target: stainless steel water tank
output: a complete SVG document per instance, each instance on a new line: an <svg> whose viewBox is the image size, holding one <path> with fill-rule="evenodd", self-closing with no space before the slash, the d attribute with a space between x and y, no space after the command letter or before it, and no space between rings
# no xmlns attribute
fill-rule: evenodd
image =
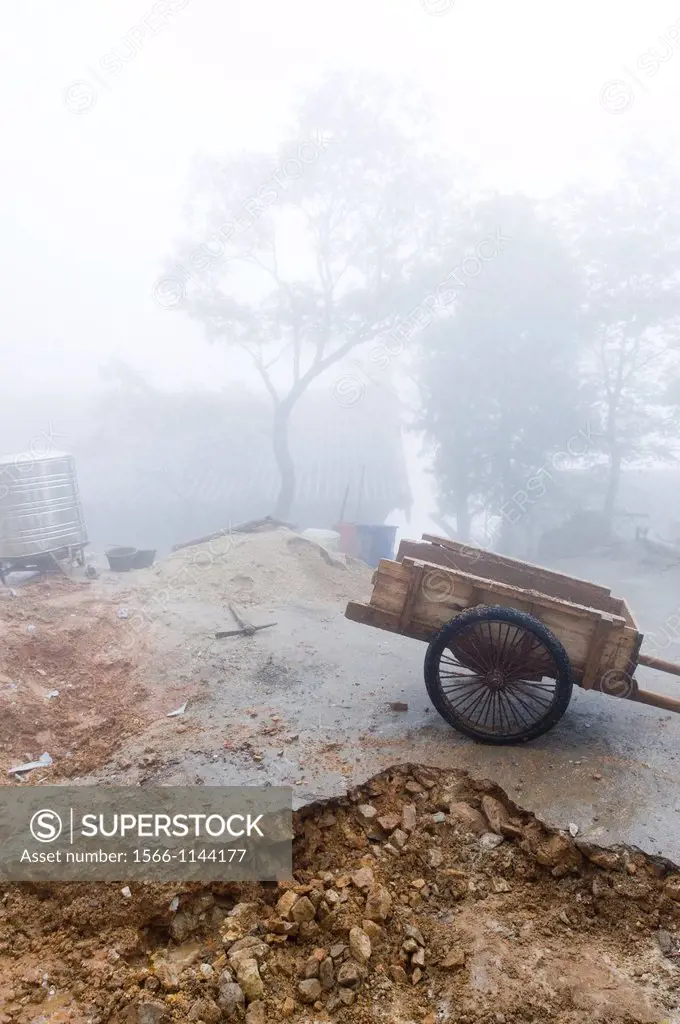
<svg viewBox="0 0 680 1024"><path fill-rule="evenodd" d="M27 453L0 458L0 560L22 559L57 551L70 547L77 548L88 542L81 506L73 457L69 453L52 451L44 455L34 455Z"/></svg>

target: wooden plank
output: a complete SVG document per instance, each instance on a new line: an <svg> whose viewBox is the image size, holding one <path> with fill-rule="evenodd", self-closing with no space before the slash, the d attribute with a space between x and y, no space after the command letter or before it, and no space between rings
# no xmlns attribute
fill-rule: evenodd
<svg viewBox="0 0 680 1024"><path fill-rule="evenodd" d="M627 626L622 629L611 630L601 655L598 678L593 688L600 689L599 679L603 678L607 673L614 672L624 675L632 676L636 667L636 656L643 637L634 628Z"/></svg>
<svg viewBox="0 0 680 1024"><path fill-rule="evenodd" d="M612 623L602 617L595 627L594 633L591 640L580 684L584 689L592 689L601 673L601 665L606 645L613 627Z"/></svg>
<svg viewBox="0 0 680 1024"><path fill-rule="evenodd" d="M527 589L527 580L531 580L531 587L552 596L599 608L616 614L620 611L617 599L612 598L610 590L606 587L491 552L425 533L422 543L407 540L401 542L397 557L400 561L404 555L415 557L463 571L472 571L477 575Z"/></svg>
<svg viewBox="0 0 680 1024"><path fill-rule="evenodd" d="M466 549L458 554L443 546L405 539L400 541L396 557L399 562L406 556L441 565L447 568L471 571L480 561L484 553L483 549L473 548Z"/></svg>
<svg viewBox="0 0 680 1024"><path fill-rule="evenodd" d="M582 605L576 602L551 596L530 588L515 586L462 571L450 569L446 575L452 579L466 582L470 587L475 588L484 595L495 594L506 597L516 596L525 603L533 604L542 608L557 608L565 614L598 622L604 612L589 605ZM610 615L612 623L623 627L627 624L622 616ZM410 558L403 558L402 565L423 564ZM442 572L442 569L434 569L435 572ZM495 603L489 601L485 598L485 603Z"/></svg>
<svg viewBox="0 0 680 1024"><path fill-rule="evenodd" d="M376 574L376 578L370 603L385 610L400 614L406 599L411 574L411 570L402 564L388 560L382 560L379 564Z"/></svg>
<svg viewBox="0 0 680 1024"><path fill-rule="evenodd" d="M609 588L523 561L478 548L428 534L423 534L423 541L431 543L435 548L439 547L452 552L464 562L474 563L485 567L500 571L508 575L498 575L499 581L523 586L521 581L526 579L528 575L534 579L540 579L546 584L558 588L567 587L567 593L553 596L563 596L568 600L575 600L579 603L590 603L579 598L588 595L596 599L611 597ZM477 575L486 575L477 569Z"/></svg>
<svg viewBox="0 0 680 1024"><path fill-rule="evenodd" d="M400 634L415 639L428 642L433 635L433 631L427 627L422 627L415 623L405 630L400 630L400 616L369 605L358 602L349 602L345 612L345 617L352 621Z"/></svg>
<svg viewBox="0 0 680 1024"><path fill-rule="evenodd" d="M620 607L616 613L622 615L630 626L637 628L637 625L630 609L625 599L620 599L619 603Z"/></svg>
<svg viewBox="0 0 680 1024"><path fill-rule="evenodd" d="M404 602L402 608L399 621L399 630L402 632L409 627L414 607L417 602L422 583L425 567L422 565L415 567L410 579Z"/></svg>
<svg viewBox="0 0 680 1024"><path fill-rule="evenodd" d="M389 576L398 579L404 579L404 568L402 562L393 560L381 559L373 576Z"/></svg>

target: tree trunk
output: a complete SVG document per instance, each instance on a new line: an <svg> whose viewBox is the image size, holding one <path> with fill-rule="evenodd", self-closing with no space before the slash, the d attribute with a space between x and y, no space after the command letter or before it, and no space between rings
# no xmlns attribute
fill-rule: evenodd
<svg viewBox="0 0 680 1024"><path fill-rule="evenodd" d="M603 509L604 516L611 532L620 483L622 461L620 452L617 446L613 445L610 449L610 460L608 480Z"/></svg>
<svg viewBox="0 0 680 1024"><path fill-rule="evenodd" d="M281 403L275 408L273 427L273 444L275 457L280 476L280 486L273 517L284 522L289 519L295 495L296 484L294 463L289 450L289 426L293 403Z"/></svg>

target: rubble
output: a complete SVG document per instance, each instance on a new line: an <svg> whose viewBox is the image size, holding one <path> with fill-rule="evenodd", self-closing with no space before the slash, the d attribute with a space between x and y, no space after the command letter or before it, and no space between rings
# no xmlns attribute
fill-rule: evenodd
<svg viewBox="0 0 680 1024"><path fill-rule="evenodd" d="M266 1012L264 1002L260 1001L257 1001L250 1004L247 1009L245 1017L246 1024L266 1024Z"/></svg>
<svg viewBox="0 0 680 1024"><path fill-rule="evenodd" d="M49 767L53 764L53 760L48 752L44 752L38 759L13 767L8 770L8 774L21 775L39 768Z"/></svg>
<svg viewBox="0 0 680 1024"><path fill-rule="evenodd" d="M415 830L417 823L417 811L415 805L411 804L406 804L402 809L401 825L404 832L409 833Z"/></svg>
<svg viewBox="0 0 680 1024"><path fill-rule="evenodd" d="M629 850L601 851L580 846L572 836L553 831L511 803L499 789L480 789L457 773L404 767L386 772L353 796L306 807L295 813L294 877L275 886L253 883L174 886L138 885L125 901L118 886L7 886L0 907L0 992L3 1013L12 1024L32 1024L54 999L77 1021L88 1019L94 1024L219 1024L276 1024L283 1019L352 1023L443 1020L454 1006L460 1021L516 1024L547 1019L563 1024L584 1020L632 1024L673 1018L680 1002L674 973L680 928L680 869ZM387 827L355 848L347 844L345 829L356 822L357 807L369 802ZM418 797L418 816L396 858L384 853L391 843L413 795ZM442 803L468 806L470 811L436 817ZM468 828L472 810L485 819L482 837ZM411 780L423 788L419 795L405 784ZM518 836L503 836L507 824Z"/></svg>
<svg viewBox="0 0 680 1024"><path fill-rule="evenodd" d="M257 961L254 959L245 958L247 959L240 960L237 966L237 977L238 983L244 994L247 1001L259 1000L264 994L264 985L261 978Z"/></svg>
<svg viewBox="0 0 680 1024"><path fill-rule="evenodd" d="M298 988L298 993L302 1002L306 1004L313 1004L319 999L322 993L322 988L318 979L308 979L299 983Z"/></svg>
<svg viewBox="0 0 680 1024"><path fill-rule="evenodd" d="M482 813L463 801L459 801L451 804L450 809L450 815L453 820L461 825L469 832L480 836L488 831L487 823Z"/></svg>
<svg viewBox="0 0 680 1024"><path fill-rule="evenodd" d="M362 963L370 960L372 953L372 947L370 938L360 927L356 926L349 930L349 947L350 953L358 963Z"/></svg>

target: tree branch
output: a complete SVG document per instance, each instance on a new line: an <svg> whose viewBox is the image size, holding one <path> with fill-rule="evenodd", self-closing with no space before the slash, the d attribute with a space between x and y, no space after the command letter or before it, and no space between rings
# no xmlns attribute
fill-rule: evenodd
<svg viewBox="0 0 680 1024"><path fill-rule="evenodd" d="M264 384L267 391L276 407L280 405L282 400L275 388L272 380L268 372L268 368L264 363L261 353L256 353L245 343L241 343L240 347L249 355L256 369Z"/></svg>

